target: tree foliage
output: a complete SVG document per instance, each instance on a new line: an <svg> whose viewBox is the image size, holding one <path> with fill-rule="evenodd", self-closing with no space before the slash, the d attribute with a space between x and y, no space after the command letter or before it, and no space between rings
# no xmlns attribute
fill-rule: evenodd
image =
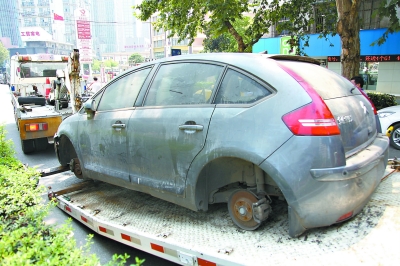
<svg viewBox="0 0 400 266"><path fill-rule="evenodd" d="M3 62L9 59L9 51L5 47L0 41L0 66L1 66L5 63Z"/></svg>
<svg viewBox="0 0 400 266"><path fill-rule="evenodd" d="M128 58L129 63L137 64L138 63L143 63L144 61L144 57L141 55L137 53L133 53L135 54L130 55L129 60Z"/></svg>
<svg viewBox="0 0 400 266"><path fill-rule="evenodd" d="M204 49L203 52L238 52L238 44L232 35L227 32L221 34L216 36L208 29L205 32L206 37L203 42ZM251 18L246 16L241 19L236 20L233 25L240 35L244 35L245 42L249 42L244 34L248 26L251 22ZM252 47L248 46L244 52L251 52Z"/></svg>
<svg viewBox="0 0 400 266"><path fill-rule="evenodd" d="M102 62L96 59L94 59L92 64L91 66L92 70L97 71L99 71L101 67L101 64Z"/></svg>
<svg viewBox="0 0 400 266"><path fill-rule="evenodd" d="M157 21L153 22L155 29L169 30L169 37L178 36L179 40L188 39L193 42L198 32L205 32L209 40L204 44L209 51L218 51L215 45L222 45L222 50L231 51L230 43L232 39L236 41L237 52L249 52L254 44L274 26L276 31L282 35L287 35L291 36L289 43L291 47L300 47L300 41L303 47L309 46L307 34L309 29L316 26L315 31L319 33L321 38L327 39L328 35L340 34L342 46L342 74L347 77L358 74L360 46L359 36L360 24L358 11L362 0L327 0L323 1L307 0L256 0L252 1L242 0L145 0L134 8L138 11L134 14L141 20L148 20L153 14L157 13ZM382 0L380 7L374 14L379 17L388 16L391 23L384 35L375 42L381 44L386 40L389 34L400 30L399 20L396 14L396 7L400 7L400 0ZM247 16L251 18L243 30L238 23ZM304 50L295 49L298 54L304 54ZM316 23L318 19L323 23Z"/></svg>
<svg viewBox="0 0 400 266"><path fill-rule="evenodd" d="M108 68L117 67L119 65L118 62L115 61L110 59L111 60L107 60L104 62L104 66Z"/></svg>
<svg viewBox="0 0 400 266"><path fill-rule="evenodd" d="M398 16L396 8L400 8L400 0L383 0L380 4L379 8L373 12L373 17L379 16L380 17L388 17L389 19L389 26L382 36L375 41L371 44L372 46L378 44L378 45L382 45L387 39L389 35L389 34L393 33L398 32L400 31L400 17L399 19L400 13Z"/></svg>

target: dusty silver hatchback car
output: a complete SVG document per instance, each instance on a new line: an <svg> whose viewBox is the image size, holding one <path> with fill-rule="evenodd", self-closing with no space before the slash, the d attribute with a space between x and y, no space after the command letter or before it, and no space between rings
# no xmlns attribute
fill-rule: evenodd
<svg viewBox="0 0 400 266"><path fill-rule="evenodd" d="M361 211L380 182L386 167L389 141L387 137L377 132L375 117L370 102L348 80L318 65L317 61L304 57L257 54L200 54L167 58L147 63L121 74L85 103L81 110L63 121L55 136L55 149L61 165L69 165L78 178L99 180L146 193L196 211L206 211L210 204L226 202L230 216L236 225L247 230L254 230L271 215L271 200L287 200L290 236L297 236L310 228L326 226L349 219Z"/></svg>

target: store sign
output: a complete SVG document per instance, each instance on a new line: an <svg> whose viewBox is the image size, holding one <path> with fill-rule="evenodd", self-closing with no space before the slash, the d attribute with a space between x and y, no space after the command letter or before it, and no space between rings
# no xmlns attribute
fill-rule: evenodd
<svg viewBox="0 0 400 266"><path fill-rule="evenodd" d="M92 40L90 22L90 15L87 9L79 8L74 11L75 16L77 32L77 48L79 49L80 59L80 63L93 63L92 52Z"/></svg>
<svg viewBox="0 0 400 266"><path fill-rule="evenodd" d="M341 60L340 61L340 56L328 56L327 59L328 62L340 62Z"/></svg>
<svg viewBox="0 0 400 266"><path fill-rule="evenodd" d="M297 50L298 48L296 47L292 47L291 49L290 45L291 37L289 36L285 36L280 39L280 54L289 55L296 55Z"/></svg>
<svg viewBox="0 0 400 266"><path fill-rule="evenodd" d="M20 29L20 34L22 41L26 42L29 41L51 41L53 37L42 28L40 27L23 27L21 28Z"/></svg>
<svg viewBox="0 0 400 266"><path fill-rule="evenodd" d="M400 55L367 55L363 56L360 56L360 62L396 62L400 61ZM339 62L341 61L340 56L328 56L327 59L328 62Z"/></svg>
<svg viewBox="0 0 400 266"><path fill-rule="evenodd" d="M360 61L363 62L395 62L400 61L400 55L367 55L365 56L360 56Z"/></svg>

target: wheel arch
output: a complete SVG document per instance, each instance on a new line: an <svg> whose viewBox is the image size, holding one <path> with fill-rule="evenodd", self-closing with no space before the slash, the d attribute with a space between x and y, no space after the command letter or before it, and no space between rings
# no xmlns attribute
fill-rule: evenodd
<svg viewBox="0 0 400 266"><path fill-rule="evenodd" d="M284 181L280 179L278 174L273 167L262 167L265 165L260 165L240 157L234 157L222 156L208 161L199 172L191 190L187 191L193 191L193 198L196 209L206 211L210 202L210 195L217 190L232 184L244 184L248 187L256 188L258 183L256 179L257 171L260 170L263 175L264 179L261 183L268 185L272 188L275 186L277 194L281 193L286 199L286 196L283 190L288 194L287 187Z"/></svg>
<svg viewBox="0 0 400 266"><path fill-rule="evenodd" d="M74 146L72 142L68 136L64 134L55 138L55 142L58 160L59 160L60 164L64 166L70 163L71 159L76 158L77 158L77 154Z"/></svg>

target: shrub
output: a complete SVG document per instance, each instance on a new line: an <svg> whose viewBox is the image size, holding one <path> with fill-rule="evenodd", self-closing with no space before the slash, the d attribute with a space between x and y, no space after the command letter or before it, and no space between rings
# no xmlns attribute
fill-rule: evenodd
<svg viewBox="0 0 400 266"><path fill-rule="evenodd" d="M383 109L383 108L392 106L397 105L396 98L394 95L384 93L376 92L368 92L367 94L368 96L374 104L377 110Z"/></svg>
<svg viewBox="0 0 400 266"><path fill-rule="evenodd" d="M31 264L46 265L100 265L99 260L96 255L89 255L91 234L89 235L86 245L81 248L77 248L75 240L72 236L71 219L65 224L59 227L53 227L44 223L44 218L49 214L49 209L55 207L55 203L51 202L44 204L42 200L41 194L45 191L44 187L38 186L39 174L35 169L25 167L22 163L15 158L12 142L6 140L4 126L0 126L0 261L2 265L27 265ZM124 265L129 255L114 255L112 259L107 265ZM136 258L136 265L140 265L144 260L140 260Z"/></svg>

